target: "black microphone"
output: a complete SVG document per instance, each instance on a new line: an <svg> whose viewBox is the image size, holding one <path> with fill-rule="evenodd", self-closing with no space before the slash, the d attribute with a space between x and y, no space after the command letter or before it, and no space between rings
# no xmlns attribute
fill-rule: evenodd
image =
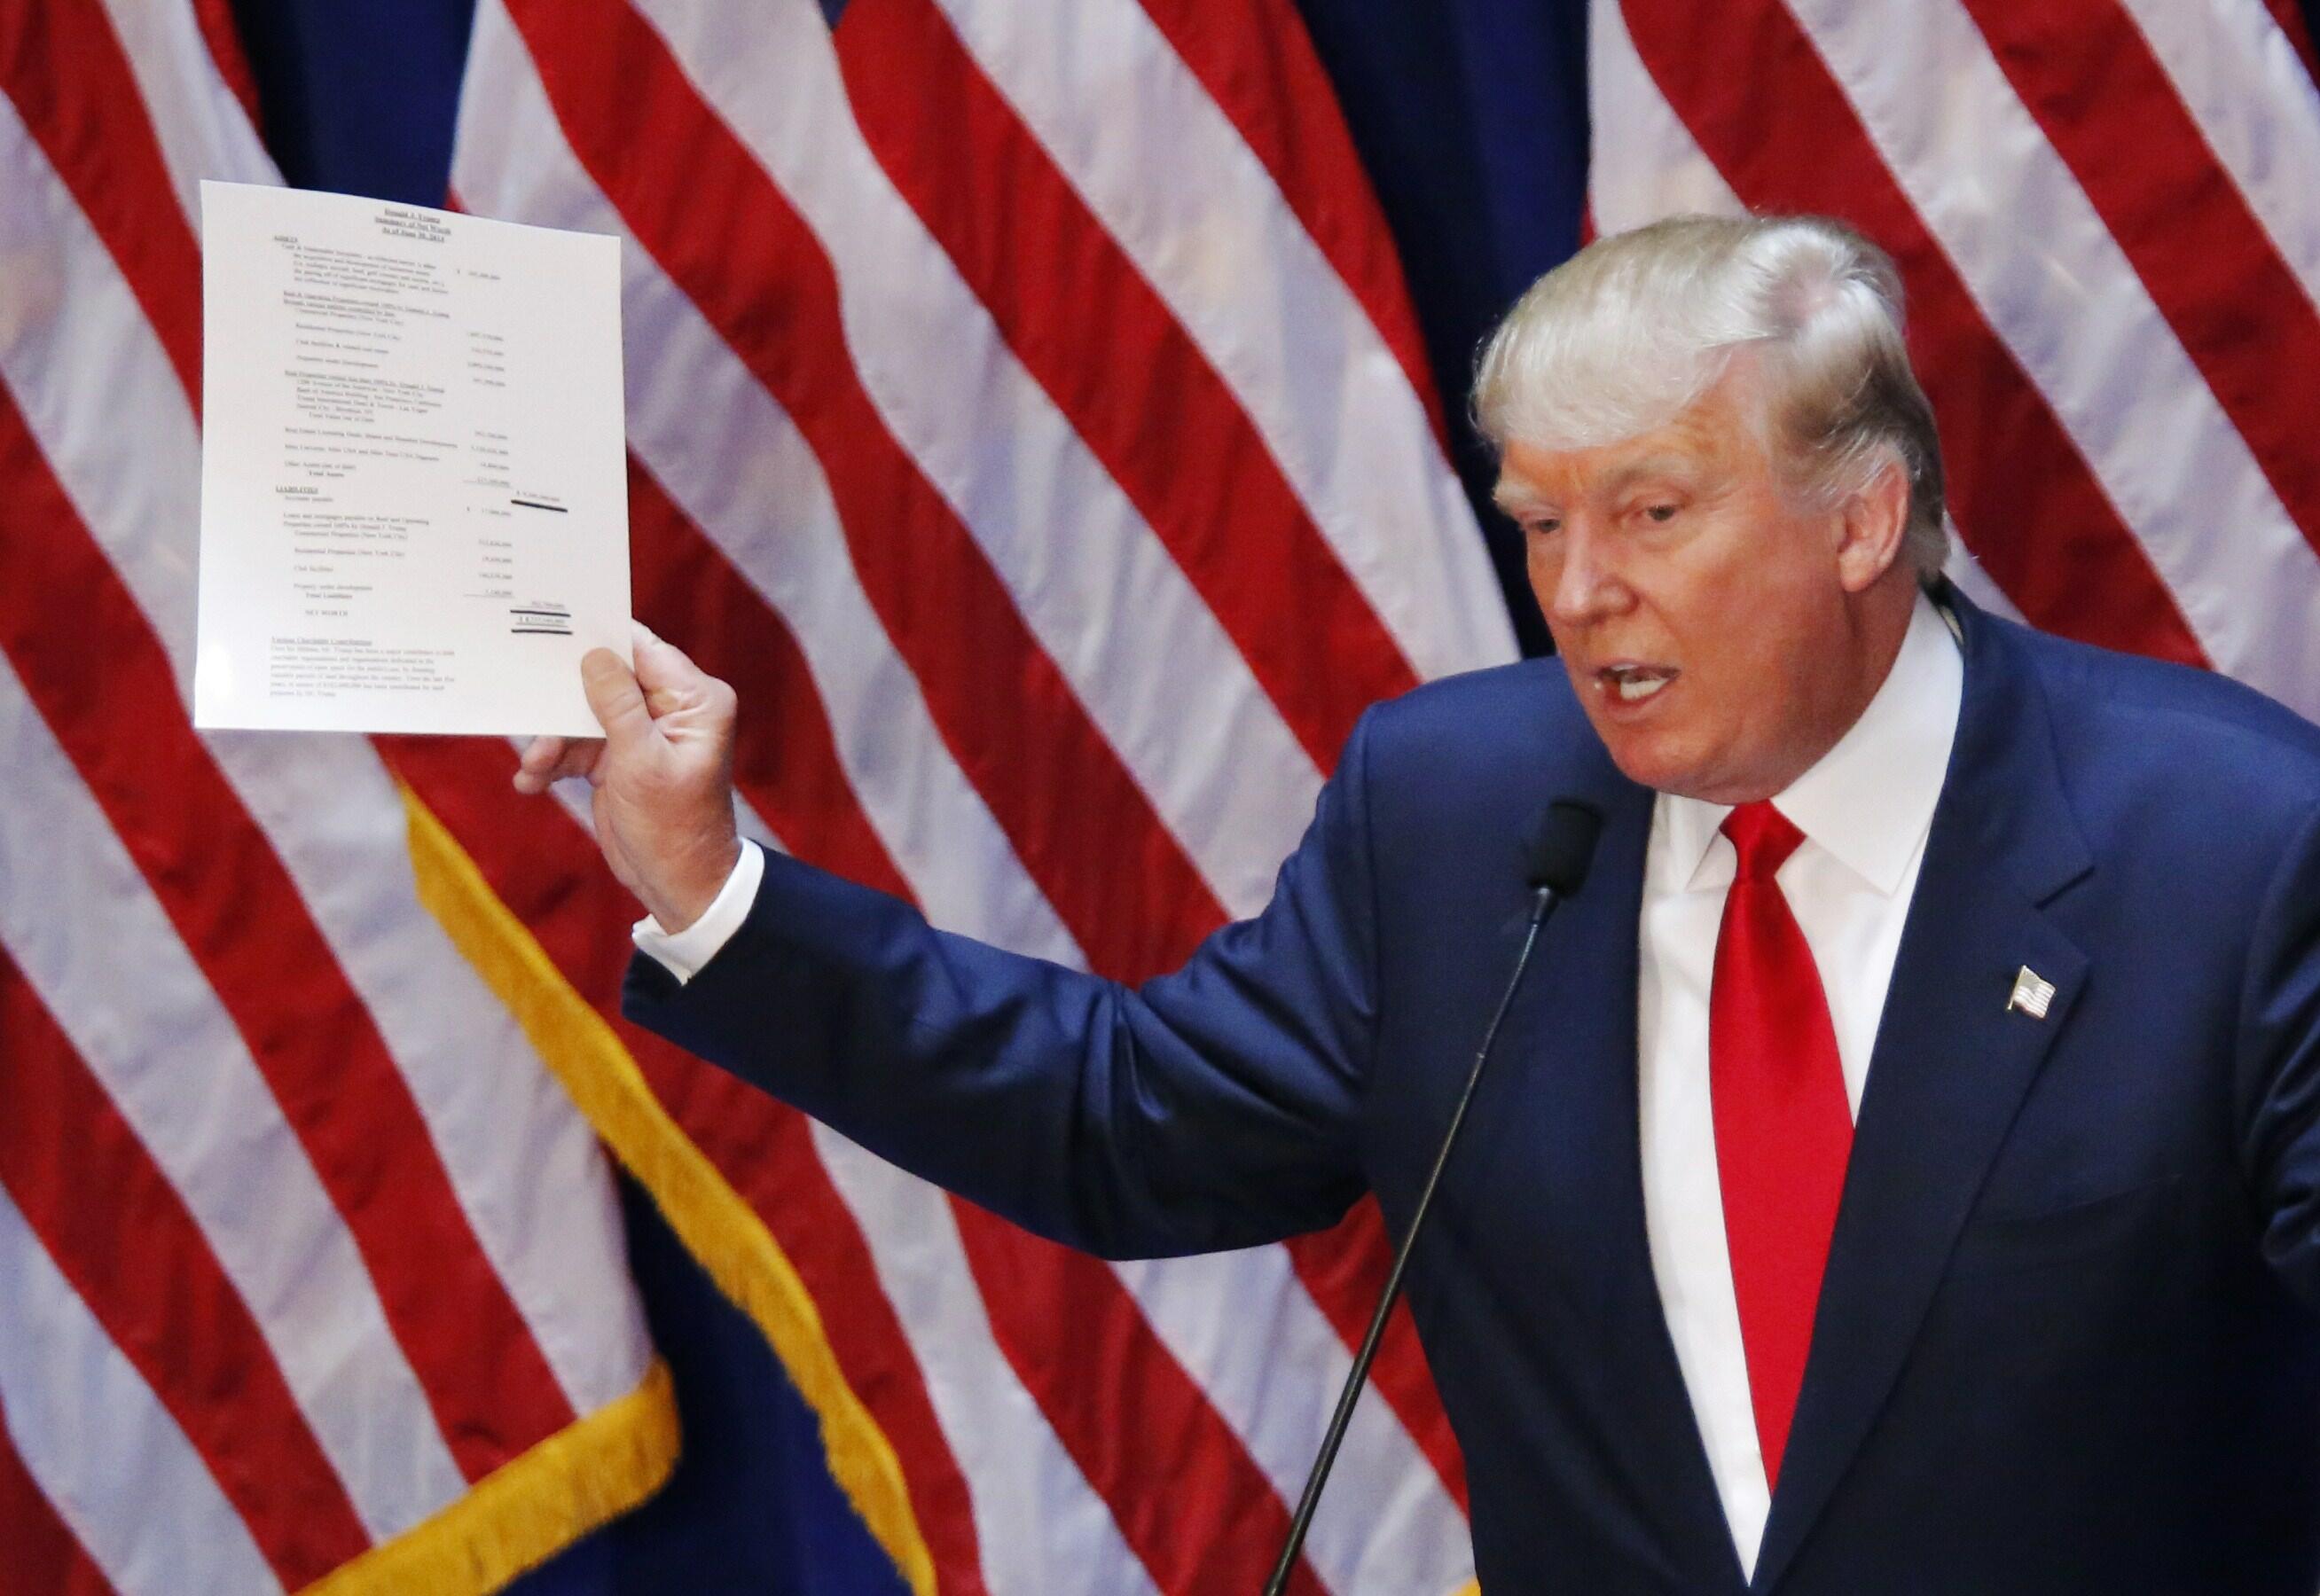
<svg viewBox="0 0 2320 1596"><path fill-rule="evenodd" d="M1532 894L1526 934L1511 975L1482 1040L1412 1215L1409 1227L1396 1249L1385 1286L1338 1401L1298 1506L1283 1549L1264 1588L1264 1596L1281 1596L1303 1546L1318 1502L1379 1346L1391 1308L1400 1294L1409 1258L1468 1111L1495 1038L1533 954L1541 927L1558 902L1575 894L1583 884L1599 839L1602 818L1598 809L1579 801L1557 800L1540 812L1526 839L1527 877Z"/></svg>

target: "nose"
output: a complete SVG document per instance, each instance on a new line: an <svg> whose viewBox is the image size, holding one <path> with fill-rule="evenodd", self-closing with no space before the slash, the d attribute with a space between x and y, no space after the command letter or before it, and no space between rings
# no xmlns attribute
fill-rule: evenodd
<svg viewBox="0 0 2320 1596"><path fill-rule="evenodd" d="M1547 619L1557 625L1584 625L1617 613L1629 600L1628 592L1609 558L1604 539L1585 521L1573 517L1546 549L1534 548L1532 576L1535 591Z"/></svg>

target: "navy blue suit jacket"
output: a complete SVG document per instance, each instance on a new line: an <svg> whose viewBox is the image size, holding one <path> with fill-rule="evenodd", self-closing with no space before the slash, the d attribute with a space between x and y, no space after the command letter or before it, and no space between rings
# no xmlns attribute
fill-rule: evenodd
<svg viewBox="0 0 2320 1596"><path fill-rule="evenodd" d="M2320 1585L2320 731L2232 683L2031 634L1957 602L1966 648L1962 715L1871 1059L1802 1392L1753 1587L1803 1593L2253 1591L2310 1596ZM1162 1254L1244 1246L1327 1225L1368 1189L1400 1230L1517 946L1525 910L1521 837L1545 799L1583 795L1608 816L1591 881L1550 923L1411 1270L1410 1304L1470 1467L1476 1563L1487 1592L1740 1591L1745 1586L1660 1308L1642 1217L1636 1066L1637 916L1652 795L1616 773L1553 660L1445 680L1370 712L1264 913L1217 933L1183 970L1132 990L935 931L907 906L776 857L745 927L686 987L639 958L628 993L632 1015L884 1154L1038 1231L1106 1255ZM2024 965L2057 988L2043 1020L2007 1006Z"/></svg>

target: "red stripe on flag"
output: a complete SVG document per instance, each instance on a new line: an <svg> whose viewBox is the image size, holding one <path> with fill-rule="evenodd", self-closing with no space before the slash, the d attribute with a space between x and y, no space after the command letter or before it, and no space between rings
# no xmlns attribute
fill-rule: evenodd
<svg viewBox="0 0 2320 1596"><path fill-rule="evenodd" d="M0 644L248 1043L369 1266L391 1325L422 1382L447 1442L467 1478L476 1479L573 1421L570 1405L472 1230L405 1082L280 862L186 721L168 662L126 589L78 521L5 389L0 387L0 494L10 506L10 533L0 540Z"/></svg>
<svg viewBox="0 0 2320 1596"><path fill-rule="evenodd" d="M1909 287L1912 358L1939 409L1955 519L1987 570L2035 625L2088 641L2189 663L2207 661L2170 594L2035 385L1983 317L1960 276L1896 181L1811 43L1778 0L1751 0L1704 8L1672 0L1622 0L1636 51L1693 137L1751 208L1845 216L1893 252ZM1746 74L1729 69L1735 60L1753 63Z"/></svg>
<svg viewBox="0 0 2320 1596"><path fill-rule="evenodd" d="M1328 770L1364 707L1417 685L1418 677L1310 519L1230 389L970 56L930 0L852 0L835 35L852 103L870 147L998 324L1019 357L1125 492L1214 613L1318 767Z"/></svg>
<svg viewBox="0 0 2320 1596"><path fill-rule="evenodd" d="M1336 100L1335 91L1291 0L1140 0L1151 19L1269 171L1294 213L1375 326L1427 411L1439 442L1447 445L1439 398L1392 237Z"/></svg>
<svg viewBox="0 0 2320 1596"><path fill-rule="evenodd" d="M679 639L698 665L735 687L743 709L734 757L735 782L751 804L793 851L852 879L902 896L908 893L902 876L867 819L838 760L834 736L804 656L784 619L751 589L718 547L700 532L633 455L629 463L631 554L637 614L662 636Z"/></svg>
<svg viewBox="0 0 2320 1596"><path fill-rule="evenodd" d="M700 100L662 41L621 0L514 0L509 6L573 150L637 237L784 407L822 462L864 591L917 680L947 747L982 794L1029 872L1097 969L1129 980L1175 966L1223 917L1220 907L1052 661L1043 653L973 537L894 439L862 385L843 340L838 278L818 240L744 148Z"/></svg>
<svg viewBox="0 0 2320 1596"><path fill-rule="evenodd" d="M775 1238L830 1329L830 1343L846 1379L873 1416L902 1464L907 1489L943 1591L980 1596L986 1591L969 1489L945 1437L902 1324L878 1281L862 1229L821 1163L806 1116L648 1033L632 1029L627 1038L660 1100Z"/></svg>
<svg viewBox="0 0 2320 1596"><path fill-rule="evenodd" d="M2320 455L2306 410L2315 374L2320 374L2320 316L2230 177L2216 162L2197 123L2131 18L2113 4L2101 20L1998 0L1963 0L2002 69L2120 246L2308 542L2320 550Z"/></svg>
<svg viewBox="0 0 2320 1596"><path fill-rule="evenodd" d="M260 123L260 104L257 81L240 39L231 0L192 0L197 23L219 77L254 128Z"/></svg>
<svg viewBox="0 0 2320 1596"><path fill-rule="evenodd" d="M113 1596L113 1589L33 1479L11 1439L5 1410L0 1410L0 1564L23 1591L42 1592L46 1596Z"/></svg>
<svg viewBox="0 0 2320 1596"><path fill-rule="evenodd" d="M1257 1588L1280 1552L1291 1522L1282 1499L1197 1384L1157 1338L1109 1265L1032 1235L958 1197L952 1199L960 1234L1000 1347L1094 1490L1109 1504L1123 1537L1165 1596ZM1288 1588L1316 1596L1325 1588L1301 1556Z"/></svg>
<svg viewBox="0 0 2320 1596"><path fill-rule="evenodd" d="M2301 0L2265 0L2270 11L2290 42L2297 58L2316 80L2320 80L2320 55L2303 12Z"/></svg>
<svg viewBox="0 0 2320 1596"><path fill-rule="evenodd" d="M627 928L641 911L613 881L585 833L547 800L518 800L509 788L516 757L498 745L467 739L397 737L376 739L398 775L467 850L496 895L528 926L567 981L612 1023L666 1109L766 1224L793 1263L831 1330L830 1343L846 1378L895 1450L917 1519L945 1592L982 1596L984 1590L968 1488L942 1432L901 1323L882 1289L857 1223L828 1177L796 1112L619 1017L619 993L630 948Z"/></svg>
<svg viewBox="0 0 2320 1596"><path fill-rule="evenodd" d="M7 1114L0 1119L0 1180L74 1291L185 1433L284 1585L295 1591L367 1549L371 1541L249 1310L216 1262L202 1230L4 948L0 947L0 1036L7 1037Z"/></svg>
<svg viewBox="0 0 2320 1596"><path fill-rule="evenodd" d="M1349 1351L1357 1351L1388 1278L1393 1245L1374 1197L1365 1195L1337 1225L1328 1230L1293 1238L1285 1243L1300 1278ZM1463 1513L1470 1507L1464 1460L1441 1402L1406 1299L1396 1303L1371 1370L1370 1382L1428 1460Z"/></svg>
<svg viewBox="0 0 2320 1596"><path fill-rule="evenodd" d="M120 268L172 362L197 413L200 402L200 260L195 235L182 211L126 56L97 0L43 0L0 7L0 86Z"/></svg>

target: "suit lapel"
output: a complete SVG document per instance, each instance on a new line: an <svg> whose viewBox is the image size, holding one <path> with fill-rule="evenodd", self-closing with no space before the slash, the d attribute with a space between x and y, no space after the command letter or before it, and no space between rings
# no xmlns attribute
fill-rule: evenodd
<svg viewBox="0 0 2320 1596"><path fill-rule="evenodd" d="M2089 857L2062 788L2044 697L2005 628L1952 597L1964 627L1965 679L1960 724L1875 1043L1817 1312L1808 1365L1753 1584L1763 1591L1776 1586L1866 1438L1912 1346L1958 1234L2029 1085L2068 1018L2087 974L2086 956L2044 915L2042 905L2089 868ZM2025 965L2055 987L2043 1020L2008 1005L2016 974Z"/></svg>

